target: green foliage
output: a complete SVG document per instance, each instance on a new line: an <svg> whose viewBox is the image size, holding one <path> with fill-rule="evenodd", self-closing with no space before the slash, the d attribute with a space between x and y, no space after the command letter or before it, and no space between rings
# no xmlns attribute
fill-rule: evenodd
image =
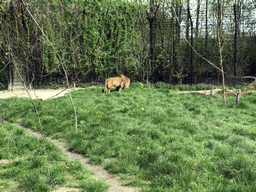
<svg viewBox="0 0 256 192"><path fill-rule="evenodd" d="M137 30L140 25L137 21L138 7L143 11L146 9L146 5L134 2L116 0L112 1L88 1L84 0L71 3L68 1L61 2L57 1L29 1L29 8L34 15L36 20L43 28L44 34L48 37L46 38L34 23L34 21L27 12L21 12L17 9L5 22L15 30L11 33L12 41L11 48L14 53L25 66L23 70L30 69L26 73L32 72L36 75L34 80L36 84L48 84L48 82L56 82L60 75L63 77L63 70L59 59L61 59L69 77L72 78L79 73L80 82L97 81L101 81L111 74L113 69L116 68L118 72L125 72L129 71L128 75L138 73L139 60L134 58L134 52L138 57L141 53L140 45L141 43L141 32ZM0 68L4 68L6 60L6 56L3 51L0 56ZM1 72L1 79L6 77L6 72ZM44 76L43 83L40 74ZM2 31L9 31L6 27ZM14 1L13 4L18 4L18 1ZM1 14L0 19L3 19L3 14ZM9 38L6 35L2 38ZM5 82L5 78L0 81Z"/></svg>
<svg viewBox="0 0 256 192"><path fill-rule="evenodd" d="M100 180L90 179L86 180L85 180L79 184L79 187L83 188L82 192L106 192L108 191L108 187L109 187L106 183Z"/></svg>
<svg viewBox="0 0 256 192"><path fill-rule="evenodd" d="M214 86L210 84L196 84L192 86L196 87L193 89L192 87L192 90L209 90Z"/></svg>
<svg viewBox="0 0 256 192"><path fill-rule="evenodd" d="M136 88L134 87L143 88L144 86L144 84L139 82L133 82L131 85L131 87Z"/></svg>
<svg viewBox="0 0 256 192"><path fill-rule="evenodd" d="M0 90L6 88L6 82L5 84L7 77L7 75L6 70L2 70L5 69L6 65L6 63L5 63L7 60L7 55L4 54L4 52L0 52L0 83L1 81L0 86Z"/></svg>
<svg viewBox="0 0 256 192"><path fill-rule="evenodd" d="M155 84L154 85L155 88L167 89L169 86L168 87L169 84L162 82L158 82Z"/></svg>
<svg viewBox="0 0 256 192"><path fill-rule="evenodd" d="M171 6L175 7L175 11L179 20L184 19L187 15L185 2L179 0L171 2L160 3L153 26L154 34L154 66L150 66L149 57L149 19L147 13L149 5L133 1L120 0L94 1L83 0L72 2L68 0L59 1L29 0L28 7L31 12L47 37L45 37L28 12L17 8L13 11L8 1L1 1L1 8L0 21L5 22L1 29L2 52L0 54L0 81L6 86L6 72L5 67L9 50L16 56L12 58L18 66L23 65L22 69L27 81L29 74L34 73L34 86L54 84L55 88L65 78L63 68L65 68L69 79L77 78L77 83L101 82L106 78L111 76L114 69L119 73L123 73L130 78L140 81L145 81L152 72L157 73L156 80L181 84L188 83L188 75L190 71L190 46L182 39L181 31L186 30L189 39L189 24L185 29L177 23L173 10L170 12ZM196 23L196 28L207 32L197 31L194 41L194 47L197 52L219 67L219 47L215 37L217 25L208 28L198 27L199 23L204 23L205 18L201 15ZM246 32L238 37L238 53L239 63L237 71L240 76L254 73L256 48L255 43L255 35L252 25L248 25ZM234 30L233 23L226 20L227 24L223 29L225 44L222 51L223 55L224 70L227 75L227 80L232 83L233 67L233 35ZM220 79L220 72L207 62L196 54L194 54L194 72L196 83L204 82L208 83L214 81L215 85ZM208 11L210 15L217 15L217 2L208 2L208 7L214 7ZM225 6L225 19L233 17L230 10L229 2L223 2ZM241 4L248 11L248 15L252 14L251 1L245 1ZM17 0L13 0L13 4L16 8L21 3ZM179 90L187 90L189 87L180 87ZM158 2L154 2L152 6L156 9ZM149 17L154 15L150 10ZM13 28L10 32L9 27ZM156 85L162 87L165 85Z"/></svg>
<svg viewBox="0 0 256 192"><path fill-rule="evenodd" d="M172 90L189 91L206 90L210 90L213 86L214 85L208 84L195 84L191 86L192 85L186 84L177 84L175 85L167 83L161 82L158 82L152 86L158 89L168 89Z"/></svg>

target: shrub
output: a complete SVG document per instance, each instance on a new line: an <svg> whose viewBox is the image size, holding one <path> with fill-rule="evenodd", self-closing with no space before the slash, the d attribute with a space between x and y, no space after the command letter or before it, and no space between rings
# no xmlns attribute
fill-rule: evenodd
<svg viewBox="0 0 256 192"><path fill-rule="evenodd" d="M82 88L86 88L89 87L89 83L79 83L79 85L78 86Z"/></svg>
<svg viewBox="0 0 256 192"><path fill-rule="evenodd" d="M131 87L135 88L136 87L143 88L144 86L144 84L139 82L135 82L131 84Z"/></svg>
<svg viewBox="0 0 256 192"><path fill-rule="evenodd" d="M162 82L156 82L158 83L154 84L154 87L160 89L160 88L163 89L168 89L169 88L169 84Z"/></svg>

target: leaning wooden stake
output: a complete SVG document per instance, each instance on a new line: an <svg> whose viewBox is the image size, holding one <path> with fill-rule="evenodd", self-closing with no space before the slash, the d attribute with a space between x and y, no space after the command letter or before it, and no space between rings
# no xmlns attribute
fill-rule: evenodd
<svg viewBox="0 0 256 192"><path fill-rule="evenodd" d="M212 103L213 91L215 89L211 88L210 93L210 99L209 104L211 104Z"/></svg>
<svg viewBox="0 0 256 192"><path fill-rule="evenodd" d="M241 97L241 89L239 89L237 90L236 101L236 105L238 105L240 97Z"/></svg>

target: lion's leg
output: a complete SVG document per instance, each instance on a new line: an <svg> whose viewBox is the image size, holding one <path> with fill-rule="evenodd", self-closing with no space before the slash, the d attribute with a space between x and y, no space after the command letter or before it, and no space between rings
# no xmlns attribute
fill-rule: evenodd
<svg viewBox="0 0 256 192"><path fill-rule="evenodd" d="M123 85L119 86L119 92L123 92L122 91L123 86L121 86Z"/></svg>
<svg viewBox="0 0 256 192"><path fill-rule="evenodd" d="M119 92L121 92L124 87L124 83L125 84L122 79L122 83L121 81Z"/></svg>
<svg viewBox="0 0 256 192"><path fill-rule="evenodd" d="M130 79L127 79L127 83L126 81L124 88L128 88L130 84Z"/></svg>
<svg viewBox="0 0 256 192"><path fill-rule="evenodd" d="M108 87L107 91L108 91L109 94L112 86L112 85L109 84Z"/></svg>
<svg viewBox="0 0 256 192"><path fill-rule="evenodd" d="M106 80L105 83L105 91L103 92L107 93L108 89L108 80Z"/></svg>
<svg viewBox="0 0 256 192"><path fill-rule="evenodd" d="M109 82L108 87L108 92L109 94L112 87L113 87L113 83L111 82Z"/></svg>
<svg viewBox="0 0 256 192"><path fill-rule="evenodd" d="M103 92L108 93L110 92L110 87L109 89L106 85L105 89L106 90Z"/></svg>

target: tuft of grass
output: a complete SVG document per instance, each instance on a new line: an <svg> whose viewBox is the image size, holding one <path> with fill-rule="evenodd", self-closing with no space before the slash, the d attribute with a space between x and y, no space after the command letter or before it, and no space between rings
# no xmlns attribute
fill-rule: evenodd
<svg viewBox="0 0 256 192"><path fill-rule="evenodd" d="M89 160L89 161L91 164L100 165L103 163L104 163L105 159L103 157L99 156L91 156Z"/></svg>
<svg viewBox="0 0 256 192"><path fill-rule="evenodd" d="M47 175L47 171L43 168L39 168L41 169L33 169L26 174L19 178L22 184L21 188L22 187L24 187L26 191L49 191L51 187L49 184L50 184L50 179Z"/></svg>
<svg viewBox="0 0 256 192"><path fill-rule="evenodd" d="M82 188L82 191L85 192L105 192L109 191L107 190L109 186L104 182L100 180L90 179L86 179L88 180L83 180L79 185L80 188Z"/></svg>

